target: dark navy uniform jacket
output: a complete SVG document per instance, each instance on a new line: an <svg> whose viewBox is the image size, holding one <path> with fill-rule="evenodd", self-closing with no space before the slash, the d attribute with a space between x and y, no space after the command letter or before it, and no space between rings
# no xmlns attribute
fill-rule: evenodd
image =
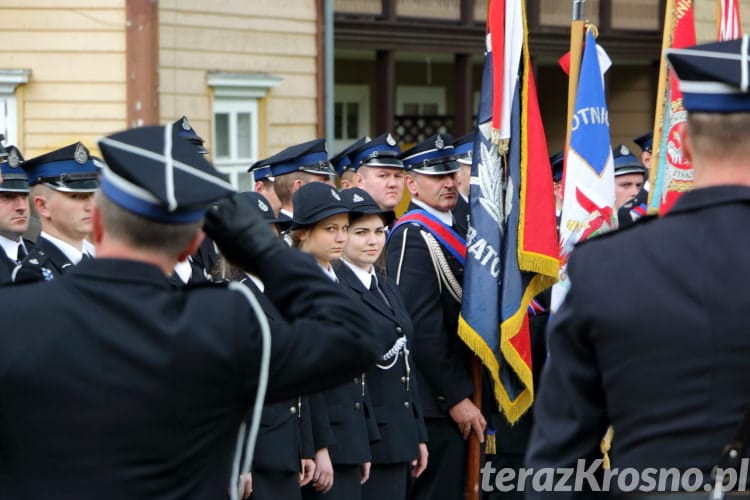
<svg viewBox="0 0 750 500"><path fill-rule="evenodd" d="M13 272L17 265L16 261L8 257L5 252L0 249L0 286L9 285L13 283L12 276ZM29 240L24 239L25 246L28 252L32 251L34 247L34 243Z"/></svg>
<svg viewBox="0 0 750 500"><path fill-rule="evenodd" d="M52 283L23 285L0 290L0 303L13 313L4 319L0 356L0 498L98 498L202 499L226 497L239 424L251 409L257 391L262 342L257 320L243 292L218 285L174 289L158 267L135 261L99 258L84 262ZM317 270L311 257L290 250L267 258L258 274L268 287L267 297L294 322L274 323L267 401L280 401L342 383L372 364L380 347L374 344L372 333L353 302Z"/></svg>
<svg viewBox="0 0 750 500"><path fill-rule="evenodd" d="M300 463L302 448L300 413L302 409L302 400L296 397L281 401L265 404L262 412L260 428L257 438L253 471L271 471L298 472L300 468ZM254 283L247 277L241 282L251 290L264 311L270 324L283 320L280 313Z"/></svg>
<svg viewBox="0 0 750 500"><path fill-rule="evenodd" d="M14 283L22 283L38 281L48 281L60 276L69 271L75 266L52 242L41 236L37 240L33 249L30 250L26 258L21 262L20 266L14 273Z"/></svg>
<svg viewBox="0 0 750 500"><path fill-rule="evenodd" d="M401 350L393 367L384 370L376 366L366 372L367 387L369 391L381 440L371 446L373 464L386 464L408 462L418 457L418 443L427 441L417 383L414 371L407 377L405 354ZM411 340L413 333L412 323L395 284L385 276L378 277L381 282L381 288L391 307L362 284L361 280L343 263L336 263L335 270L342 283L347 285L364 304L368 323L379 332L382 341L390 348L400 337L405 336L407 340L407 348L412 349ZM383 366L391 365L392 360L378 362ZM410 369L414 370L414 361L409 359Z"/></svg>
<svg viewBox="0 0 750 500"><path fill-rule="evenodd" d="M550 357L545 368L535 408L535 423L526 462L536 469L549 466L575 467L577 458L600 458L599 443L609 424L615 428L610 456L613 467L642 469L652 467L700 468L706 478L739 424L750 393L750 295L747 282L750 275L750 187L724 186L698 189L683 194L665 217L646 219L628 229L586 241L572 252L568 268L572 287L559 311L552 317L548 337Z"/></svg>
<svg viewBox="0 0 750 500"><path fill-rule="evenodd" d="M427 246L420 233L421 227L415 224L404 224L394 229L387 245L387 274L397 281L399 290L414 325L413 353L425 417L449 417L448 410L463 399L471 396L473 389L469 372L469 367L471 352L457 335L457 328L460 305L443 286L442 293ZM463 268L449 252L442 251L459 284L463 279ZM408 210L420 208L411 203Z"/></svg>

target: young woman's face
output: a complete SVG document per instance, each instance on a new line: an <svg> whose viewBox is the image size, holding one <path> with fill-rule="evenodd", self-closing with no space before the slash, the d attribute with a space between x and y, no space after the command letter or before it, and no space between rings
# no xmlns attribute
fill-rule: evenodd
<svg viewBox="0 0 750 500"><path fill-rule="evenodd" d="M340 258L347 240L347 234L349 226L349 221L348 214L337 214L321 221L300 235L300 249L305 252L313 255L320 264L327 267L331 262Z"/></svg>
<svg viewBox="0 0 750 500"><path fill-rule="evenodd" d="M384 224L382 218L378 215L366 215L358 218L350 225L348 239L344 248L344 257L348 261L356 266L368 271L371 267L378 259L384 247L386 237Z"/></svg>

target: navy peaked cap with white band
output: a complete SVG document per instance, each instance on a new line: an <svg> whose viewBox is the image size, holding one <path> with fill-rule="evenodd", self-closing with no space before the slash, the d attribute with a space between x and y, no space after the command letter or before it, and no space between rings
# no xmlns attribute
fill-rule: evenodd
<svg viewBox="0 0 750 500"><path fill-rule="evenodd" d="M453 144L454 138L448 134L436 134L401 154L401 157L406 171L430 175L440 175L453 173L459 170L460 167L456 161Z"/></svg>
<svg viewBox="0 0 750 500"><path fill-rule="evenodd" d="M27 173L29 186L43 184L53 189L64 192L94 192L99 188L98 175L98 170L94 163L93 159L85 145L81 141L30 159L22 163L22 167Z"/></svg>
<svg viewBox="0 0 750 500"><path fill-rule="evenodd" d="M102 173L102 192L115 204L133 213L152 220L169 223L188 223L201 219L210 203L231 193L234 189L224 176L210 164L191 142L173 134L172 126L154 126L131 129L98 140L106 164Z"/></svg>
<svg viewBox="0 0 750 500"><path fill-rule="evenodd" d="M325 139L317 139L293 146L289 147L270 157L257 162L250 167L250 171L257 169L267 168L271 176L275 177L295 172L303 172L320 175L335 175L335 172L329 163Z"/></svg>
<svg viewBox="0 0 750 500"><path fill-rule="evenodd" d="M454 151L453 153L459 163L465 165L471 165L473 156L475 133L472 132L456 139L453 143Z"/></svg>
<svg viewBox="0 0 750 500"><path fill-rule="evenodd" d="M360 166L394 168L403 169L403 163L399 157L401 153L396 140L390 133L385 133L362 145L350 153L351 163L351 167L356 171Z"/></svg>
<svg viewBox="0 0 750 500"><path fill-rule="evenodd" d="M355 171L356 169L352 163L351 153L357 150L372 140L369 136L364 136L330 158L330 162L338 175L341 177L346 170L350 170Z"/></svg>
<svg viewBox="0 0 750 500"><path fill-rule="evenodd" d="M21 166L24 160L20 150L12 145L10 145L4 148L0 148L0 170L2 173L2 181L0 181L0 191L5 192L12 192L29 193L28 175Z"/></svg>
<svg viewBox="0 0 750 500"><path fill-rule="evenodd" d="M729 113L750 111L750 38L746 35L739 39L703 44L681 49L668 49L665 54L679 81L679 86L683 96L683 106L689 112Z"/></svg>
<svg viewBox="0 0 750 500"><path fill-rule="evenodd" d="M175 134L187 140L194 145L200 154L207 154L208 150L204 146L204 141L195 131L186 116L183 116L173 123L172 127Z"/></svg>
<svg viewBox="0 0 750 500"><path fill-rule="evenodd" d="M639 158L632 154L628 148L624 145L621 144L614 147L612 151L613 155L614 169L614 176L619 176L629 174L639 174L646 175L646 169L642 164Z"/></svg>

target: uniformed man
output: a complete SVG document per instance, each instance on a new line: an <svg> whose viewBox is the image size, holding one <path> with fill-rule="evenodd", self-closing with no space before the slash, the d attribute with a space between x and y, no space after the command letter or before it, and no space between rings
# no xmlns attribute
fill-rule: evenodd
<svg viewBox="0 0 750 500"><path fill-rule="evenodd" d="M470 190L471 170L473 155L473 151L475 134L472 132L455 140L453 144L456 160L460 168L457 173L458 195L457 203L453 211L454 218L461 232L464 234L468 231L470 212L469 198Z"/></svg>
<svg viewBox="0 0 750 500"><path fill-rule="evenodd" d="M175 135L187 140L192 144L193 144L197 152L204 155L208 155L208 151L204 145L204 141L193 128L187 117L183 115L182 117L177 120L172 124L172 128Z"/></svg>
<svg viewBox="0 0 750 500"><path fill-rule="evenodd" d="M550 162L552 171L553 189L553 194L555 201L555 207L558 235L559 233L559 227L562 210L563 188L563 172L564 156L563 152L558 152L550 157Z"/></svg>
<svg viewBox="0 0 750 500"><path fill-rule="evenodd" d="M33 245L22 237L29 227L29 188L25 171L20 166L23 158L19 150L13 146L0 149L0 171L2 175L0 182L0 246L2 250L0 254L0 286L12 284L12 272L18 263L24 259Z"/></svg>
<svg viewBox="0 0 750 500"><path fill-rule="evenodd" d="M272 176L269 168L257 168L253 169L252 167L248 170L251 176L251 183L253 187L253 191L264 197L275 215L279 214L281 207L281 203L275 190L274 185L275 177Z"/></svg>
<svg viewBox="0 0 750 500"><path fill-rule="evenodd" d="M610 454L612 469L633 471L626 480L609 481L609 489L638 493L696 488L704 498L713 481L710 474L725 446L738 434L750 391L750 345L747 290L750 205L750 97L748 82L747 38L666 51L666 56L679 81L688 123L681 135L682 153L694 170L694 188L682 194L668 214L643 220L629 229L587 240L573 251L567 269L573 286L549 325L549 355L535 407L535 425L526 462L528 467L585 469L588 478L599 478L601 471L593 460L600 457L599 442L609 424L615 429ZM546 495L551 498L592 498L591 489L605 484L584 479L575 483L590 491L557 491ZM738 484L739 462L747 458L744 441L730 452L736 487L746 488L745 479ZM669 468L679 480L659 480L658 473ZM527 483L526 498L543 497Z"/></svg>
<svg viewBox="0 0 750 500"><path fill-rule="evenodd" d="M403 163L399 157L401 151L395 139L389 132L381 135L362 145L350 153L352 167L355 171L354 180L356 186L366 191L383 210L394 210L403 197L404 183Z"/></svg>
<svg viewBox="0 0 750 500"><path fill-rule="evenodd" d="M23 162L22 167L27 172L30 189L31 200L40 220L42 230L34 248L14 271L13 282L49 281L68 271L83 259L93 257L95 248L85 239L92 229L93 194L99 188L98 171L84 143L78 142Z"/></svg>
<svg viewBox="0 0 750 500"><path fill-rule="evenodd" d="M649 131L633 139L633 142L639 146L641 150L640 160L643 165L647 170L650 169L650 165L652 153L653 137L653 131Z"/></svg>
<svg viewBox="0 0 750 500"><path fill-rule="evenodd" d="M457 335L457 330L463 274L459 246L465 235L455 232L452 211L458 198L456 174L459 168L453 155L453 137L439 133L402 154L406 176L406 185L412 197L408 212L396 224L390 234L387 246L387 271L398 285L415 328L413 340L416 377L419 383L429 441L430 459L426 471L414 483L412 499L456 499L462 497L465 471L465 440L472 431L483 442L486 422L480 410L469 399L474 391L469 372L471 353Z"/></svg>
<svg viewBox="0 0 750 500"><path fill-rule="evenodd" d="M635 197L641 190L646 177L646 169L641 163L639 159L632 154L627 147L621 144L613 148L613 153L615 184L615 208L618 209L629 200Z"/></svg>
<svg viewBox="0 0 750 500"><path fill-rule="evenodd" d="M613 148L613 153L615 184L615 206L618 216L618 227L623 228L632 224L646 213L647 190L642 189L647 178L647 171L638 158L630 152L626 146L619 145Z"/></svg>
<svg viewBox="0 0 750 500"><path fill-rule="evenodd" d="M315 391L339 384L370 366L379 351L369 327L347 295L321 274L309 257L290 249L271 233L266 222L250 211L241 197L227 197L232 187L188 142L171 140L169 126L136 128L104 138L99 144L107 164L93 211L93 235L98 255L49 284L0 289L0 303L14 313L6 317L0 342L0 498L103 498L110 499L223 498L228 490L236 497L238 478L253 456L234 456L235 445L254 441L263 400L279 401L305 391ZM166 279L176 262L195 251L202 238L201 226L214 239L228 260L263 279L268 297L285 318L269 330L257 302L243 285L172 288ZM239 426L252 407L255 415L249 430Z"/></svg>
<svg viewBox="0 0 750 500"><path fill-rule="evenodd" d="M170 279L178 287L189 283L194 284L207 282L212 280L212 273L218 261L218 255L215 247L210 238L204 238L199 249L185 260L178 262ZM199 154L207 155L208 151L204 145L204 141L193 128L187 117L183 116L172 124L173 137L178 137L186 140L191 143Z"/></svg>
<svg viewBox="0 0 750 500"><path fill-rule="evenodd" d="M333 156L329 160L339 178L340 189L347 189L355 186L355 176L356 168L352 165L352 161L350 155L351 152L358 149L372 139L368 136L364 136L356 141Z"/></svg>
<svg viewBox="0 0 750 500"><path fill-rule="evenodd" d="M293 215L293 208L292 199L293 195L301 186L314 181L324 182L334 186L332 179L335 173L328 160L325 139L316 139L301 144L289 147L270 157L257 162L250 167L250 171L257 171L256 175L266 175L266 173L274 178L274 189L281 203L279 214L283 214L283 218L291 219Z"/></svg>

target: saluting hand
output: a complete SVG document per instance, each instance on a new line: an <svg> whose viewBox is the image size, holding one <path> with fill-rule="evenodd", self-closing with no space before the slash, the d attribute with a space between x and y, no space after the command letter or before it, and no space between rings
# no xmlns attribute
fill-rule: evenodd
<svg viewBox="0 0 750 500"><path fill-rule="evenodd" d="M463 439L467 439L472 431L475 433L480 443L484 443L484 432L486 428L486 421L481 412L470 399L466 398L450 408L449 413L451 417L457 425L460 433L462 434Z"/></svg>
<svg viewBox="0 0 750 500"><path fill-rule="evenodd" d="M300 487L307 485L311 481L313 480L313 476L316 469L316 465L314 459L305 458L301 458L301 466L298 480Z"/></svg>

